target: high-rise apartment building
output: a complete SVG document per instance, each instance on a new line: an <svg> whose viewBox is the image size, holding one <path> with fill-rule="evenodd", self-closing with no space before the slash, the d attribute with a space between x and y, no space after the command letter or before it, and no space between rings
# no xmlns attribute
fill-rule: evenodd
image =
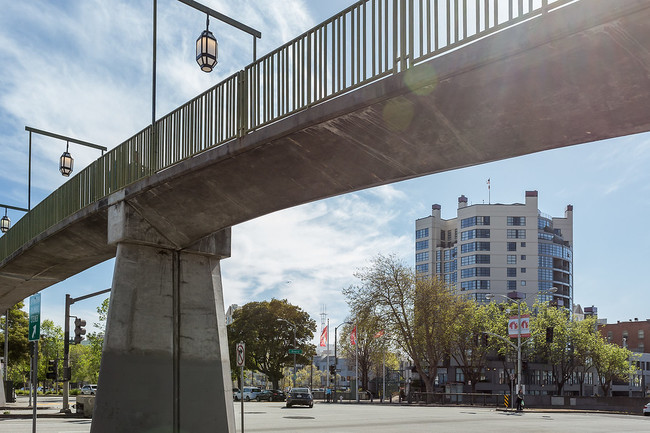
<svg viewBox="0 0 650 433"><path fill-rule="evenodd" d="M486 295L491 293L506 295L513 292L525 293L527 303L532 304L537 300L557 302L558 306L573 307L573 205L567 205L564 217L551 217L538 210L538 191L526 191L524 204L479 204L469 205L466 196L459 197L456 218L446 220L441 218L441 205L433 204L431 216L416 220L415 243L415 264L417 274L421 276L435 276L454 286L457 291L480 302L487 302ZM550 295L548 290L554 287L558 290Z"/></svg>

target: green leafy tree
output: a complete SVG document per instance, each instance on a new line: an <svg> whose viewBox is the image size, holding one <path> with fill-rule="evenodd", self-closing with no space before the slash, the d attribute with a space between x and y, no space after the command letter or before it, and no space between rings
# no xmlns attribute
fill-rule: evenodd
<svg viewBox="0 0 650 433"><path fill-rule="evenodd" d="M44 319L41 324L41 337L39 341L38 372L38 379L41 381L51 380L46 378L46 372L49 361L52 360L57 361L59 370L62 368L63 350L63 339L64 335L60 326L55 326L53 321L49 319ZM61 376L61 371L58 370L57 376Z"/></svg>
<svg viewBox="0 0 650 433"><path fill-rule="evenodd" d="M411 359L425 386L427 393L433 393L438 364L449 357L451 352L453 323L457 318L457 307L459 299L448 286L438 279L416 278L413 271L393 256L384 256L380 255L372 260L371 266L356 273L355 276L361 280L361 285L349 287L343 291L353 311L360 311L367 306L371 307L375 316L382 318L387 332L393 337L395 342Z"/></svg>
<svg viewBox="0 0 650 433"><path fill-rule="evenodd" d="M631 351L611 343L607 343L601 339L602 344L594 354L594 358L593 362L598 374L601 386L605 396L609 396L613 380L616 379L627 379L630 375L635 373L635 369L630 361L633 355Z"/></svg>
<svg viewBox="0 0 650 433"><path fill-rule="evenodd" d="M462 370L466 380L471 382L471 390L475 392L477 382L481 379L488 355L491 350L486 332L490 331L489 324L498 310L494 303L482 306L473 301L459 301L458 309L458 319L455 323L453 333L455 337L452 341L452 355Z"/></svg>
<svg viewBox="0 0 650 433"><path fill-rule="evenodd" d="M540 358L549 363L557 388L557 394L562 395L564 386L573 373L583 364L581 351L586 350L587 341L583 340L585 336L584 328L594 324L587 322L583 324L572 320L569 309L553 307L547 302L535 304L534 308L537 310L537 314L531 322L531 331L535 347ZM553 342L546 342L546 328L553 328Z"/></svg>
<svg viewBox="0 0 650 433"><path fill-rule="evenodd" d="M28 314L21 309L25 306L23 302L19 302L8 310L9 331L8 354L8 379L18 382L25 380L25 374L29 372L30 352L30 347L28 339L28 329L29 321ZM6 317L3 317L0 321L2 328L2 332L0 332L0 348L5 358L4 349L4 340L5 336L4 332Z"/></svg>
<svg viewBox="0 0 650 433"><path fill-rule="evenodd" d="M316 348L310 343L316 330L316 323L309 315L298 307L290 304L285 300L274 299L270 301L252 302L247 304L236 310L233 316L233 322L228 327L228 332L231 366L236 375L240 374L236 366L235 347L236 343L242 341L246 346L245 368L266 374L273 384L273 388L278 388L279 382L284 376L282 368L289 365L293 366L293 356L288 353L289 348L294 348L294 327L289 323L295 324L296 348L302 350L302 354L296 355L296 364L310 364Z"/></svg>

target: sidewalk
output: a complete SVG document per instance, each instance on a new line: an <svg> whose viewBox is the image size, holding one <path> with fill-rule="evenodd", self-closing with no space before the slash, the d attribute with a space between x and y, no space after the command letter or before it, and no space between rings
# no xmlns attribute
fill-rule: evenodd
<svg viewBox="0 0 650 433"><path fill-rule="evenodd" d="M82 418L84 414L76 414L73 406L75 402L74 397L70 401L70 407L71 413L68 414L60 412L62 405L60 398L54 401L46 396L39 396L37 399L37 418ZM0 419L10 418L17 419L31 419L33 415L33 407L29 406L29 397L25 396L16 396L16 402L8 403L4 406L0 408Z"/></svg>

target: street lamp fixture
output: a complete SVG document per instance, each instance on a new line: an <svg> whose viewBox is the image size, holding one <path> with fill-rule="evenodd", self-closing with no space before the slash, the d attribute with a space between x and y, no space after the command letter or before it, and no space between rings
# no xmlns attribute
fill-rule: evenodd
<svg viewBox="0 0 650 433"><path fill-rule="evenodd" d="M66 151L61 155L59 169L62 175L66 177L70 177L69 176L73 170L74 160L69 152L69 142L66 142Z"/></svg>
<svg viewBox="0 0 650 433"><path fill-rule="evenodd" d="M3 233L7 233L11 226L11 221L7 214L8 209L10 209L24 212L28 212L29 210L24 208L18 207L2 204L0 204L0 207L3 207L5 210L5 214L0 220L0 231Z"/></svg>
<svg viewBox="0 0 650 433"><path fill-rule="evenodd" d="M2 233L6 233L9 229L11 224L11 220L8 218L7 213L7 208L5 208L5 214L0 221L0 229Z"/></svg>
<svg viewBox="0 0 650 433"><path fill-rule="evenodd" d="M196 42L196 60L202 71L208 73L212 71L214 67L218 62L218 43L212 32L209 31L209 15L206 15L206 29L201 34Z"/></svg>

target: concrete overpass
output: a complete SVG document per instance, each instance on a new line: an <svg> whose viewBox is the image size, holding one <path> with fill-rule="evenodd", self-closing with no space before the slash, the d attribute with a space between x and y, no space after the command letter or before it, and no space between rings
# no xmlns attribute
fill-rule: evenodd
<svg viewBox="0 0 650 433"><path fill-rule="evenodd" d="M414 1L394 1L394 26L407 26L391 34L385 29L379 57L367 64L369 43L357 39L357 56L365 61L346 65L337 58L336 43L354 50L355 43L345 45L343 29L359 28L357 38L369 29L358 17L376 15L376 2L361 2L267 56L158 122L156 139L146 129L74 178L82 185L81 190L65 185L0 239L0 311L31 294L117 255L105 348L93 432L113 431L116 426L133 426L133 432L163 426L204 432L206 424L233 431L232 408L227 398L230 386L218 260L229 256L229 227L277 210L394 181L570 145L650 131L650 0L583 0L566 5L566 1L551 3L557 10L524 8L502 23L493 18L477 16L477 28L486 27L473 35L464 36L468 25L448 27L445 46L437 47L439 40L426 35L424 43L411 33ZM147 392L125 398L115 383L137 383ZM189 391L204 388L206 381L223 393L198 396ZM300 69L312 67L306 78L297 78ZM434 46L430 51L423 48L428 37Z"/></svg>

